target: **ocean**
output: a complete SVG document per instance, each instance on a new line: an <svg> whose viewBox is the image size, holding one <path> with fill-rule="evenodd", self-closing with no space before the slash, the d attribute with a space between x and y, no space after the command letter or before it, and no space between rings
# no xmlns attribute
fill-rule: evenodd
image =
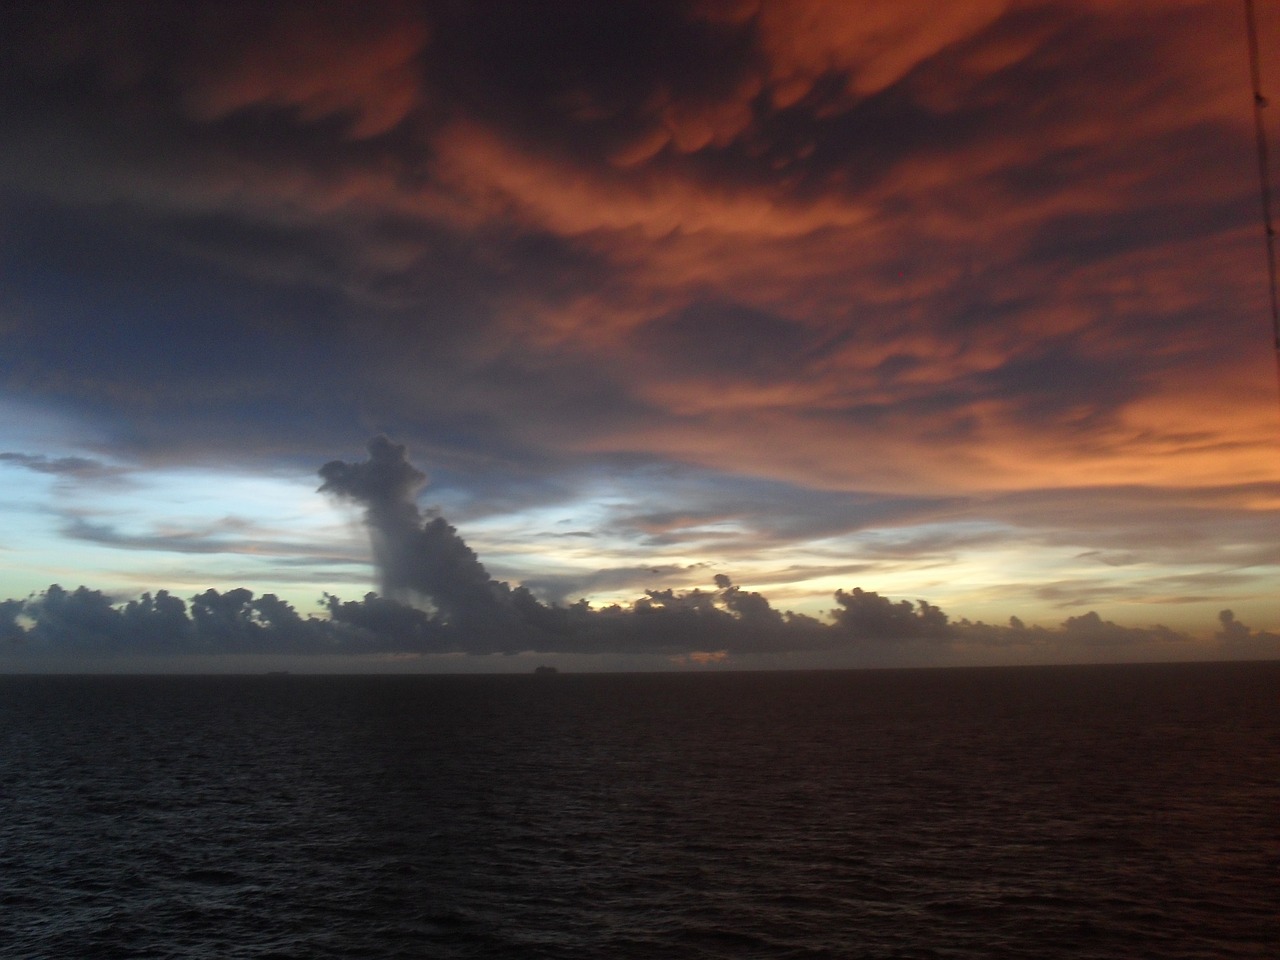
<svg viewBox="0 0 1280 960"><path fill-rule="evenodd" d="M1280 662L1079 667L827 672L480 676L0 677L0 957L11 958L784 958L1269 958L1280 956Z"/></svg>

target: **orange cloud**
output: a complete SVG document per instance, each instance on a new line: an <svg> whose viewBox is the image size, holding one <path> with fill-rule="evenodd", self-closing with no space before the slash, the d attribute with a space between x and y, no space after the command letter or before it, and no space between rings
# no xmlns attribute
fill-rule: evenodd
<svg viewBox="0 0 1280 960"><path fill-rule="evenodd" d="M841 77L845 103L824 105L821 109L828 114L896 84L918 65L948 47L972 39L999 18L1010 5L1008 0L987 0L939 7L924 0L886 4L829 3L824 0L705 0L693 7L693 16L715 24L750 30L755 43L755 60L730 89L713 96L677 97L668 90L660 90L645 107L654 121L614 155L614 163L625 168L648 160L668 146L678 153L692 153L709 148L723 148L758 131L755 102L763 93L774 111L795 106L833 76ZM991 48L973 62L976 69L1009 62L1022 53L1007 45L1002 51Z"/></svg>
<svg viewBox="0 0 1280 960"><path fill-rule="evenodd" d="M948 295L966 281L954 248L973 239L972 209L950 198L921 225L880 215L895 196L911 196L908 176L853 201L825 198L806 207L779 202L767 192L705 193L689 180L647 178L631 183L533 158L485 134L455 136L449 148L470 192L520 212L531 225L573 238L610 258L620 271L605 291L540 304L513 299L507 306L511 336L544 349L575 351L612 365L634 394L669 419L587 435L553 435L576 450L647 451L710 466L834 488L937 492L1098 483L1221 483L1277 477L1265 452L1273 414L1262 365L1241 368L1238 349L1216 362L1200 355L1191 411L1178 398L1194 381L1175 371L1163 387L1154 367L1134 370L1132 397L1103 402L1082 385L1079 400L1056 399L1053 423L1030 419L1017 392L983 395L967 384L1004 368L1046 338L1070 336L1081 361L1108 365L1118 356L1153 359L1190 345L1185 336L1162 344L1150 316L1213 310L1222 303L1222 281L1248 272L1238 265L1245 237L1146 243L1139 251L1071 267L1017 264L1047 223L1061 216L1125 216L1128 183L1082 183L1031 204L986 193L984 252L1007 272L986 271L979 281L988 302L1022 303L1006 321L961 331L940 324ZM710 292L791 319L799 331L829 331L837 338L801 365L760 381L694 368L685 373L634 352L650 325ZM926 270L910 263L922 236L938 247ZM1208 202L1224 188L1213 179L1199 193ZM939 195L967 185L956 178L935 185ZM935 395L949 398L934 414L922 416ZM1015 152L1000 158L996 170L1016 168ZM1185 440L1187 419L1203 439ZM886 363L903 369L886 380ZM1246 370L1250 389L1235 390Z"/></svg>
<svg viewBox="0 0 1280 960"><path fill-rule="evenodd" d="M186 102L194 117L203 121L217 120L247 108L293 109L304 123L337 118L347 123L347 135L357 140L372 137L396 127L418 104L423 94L416 60L428 42L429 30L408 4L382 3L361 8L357 16L347 3L274 5L264 22L245 23L220 11L209 17L200 51L187 68Z"/></svg>
<svg viewBox="0 0 1280 960"><path fill-rule="evenodd" d="M608 170L579 166L553 157L536 155L475 124L458 124L442 132L435 143L444 177L452 187L464 191L493 216L516 216L531 226L570 236L587 235L601 230L619 234L634 230L641 242L659 241L675 233L711 233L765 237L796 236L829 226L847 227L868 219L869 212L852 203L833 203L828 199L815 203L790 202L765 190L719 189L680 177L655 174L620 175Z"/></svg>
<svg viewBox="0 0 1280 960"><path fill-rule="evenodd" d="M731 658L728 650L719 650L715 651L693 651L689 653L670 656L668 660L673 664L703 666L728 662Z"/></svg>
<svg viewBox="0 0 1280 960"><path fill-rule="evenodd" d="M404 218L476 238L477 256L502 259L483 245L493 227L554 236L600 261L596 282L560 289L519 286L485 292L506 338L476 345L474 357L526 352L553 368L564 356L613 369L618 386L660 418L651 424L565 431L575 449L646 450L713 465L836 486L1001 488L1069 482L1082 468L1099 483L1156 479L1178 470L1205 481L1270 475L1260 451L1269 413L1251 391L1265 378L1240 349L1211 343L1211 329L1179 321L1176 338L1153 339L1154 317L1250 309L1249 238L1237 229L1173 241L1152 232L1109 253L1081 253L1077 246L1107 243L1137 216L1179 205L1192 210L1230 204L1249 192L1248 107L1229 71L1240 66L1231 19L1213 4L1192 4L1142 41L1143 72L1108 87L1109 72L1086 62L1073 72L1060 61L1088 54L1088 42L1054 43L1048 26L1018 35L1000 27L1008 2L969 4L923 17L921 3L869 7L800 1L701 5L702 17L750 26L759 57L723 90L681 96L664 87L646 105L631 152L605 159L472 120L421 132L423 155L348 156L323 164L255 163L243 157L211 154L201 183L171 185L192 206L240 208L267 222L336 230L346 243L341 275L310 278L394 303L381 281L426 269L430 249L408 232L379 229L382 218ZM417 68L429 31L409 8L381 6L355 21L284 6L251 39L219 45L215 31L184 73L190 109L209 121L252 107L294 110L303 121L342 120L350 137L371 137L403 121L425 97ZM813 139L827 136L832 114L905 81L918 102L935 109L979 111L970 134L926 139L862 171L855 144L848 164L791 178L762 158L738 177L717 179L683 154L732 149L747 129L758 139L762 92L774 109L793 107L834 75L842 78L844 100L814 119ZM681 367L669 353L637 351L655 325L708 298L777 316L808 346L792 365L749 376L730 368ZM1066 340L1084 365L1133 356L1134 389L1126 396L1063 398L1049 422L1035 422L1015 388L983 387L1052 338ZM1091 28L1135 32L1171 8L1138 1L1096 5ZM1039 104L1018 85L983 82L1036 59L1059 79ZM1177 397L1193 376L1200 404L1188 411ZM957 304L968 298L973 319L958 321ZM1094 222L1074 240L1062 231Z"/></svg>
<svg viewBox="0 0 1280 960"><path fill-rule="evenodd" d="M701 15L713 21L754 22L764 58L770 96L775 106L785 108L805 98L821 79L833 73L844 74L847 93L855 98L871 95L897 82L920 63L949 46L973 37L1001 16L1011 4L1005 0L988 0L941 6L922 0L885 4L834 4L818 0L710 0L699 5Z"/></svg>

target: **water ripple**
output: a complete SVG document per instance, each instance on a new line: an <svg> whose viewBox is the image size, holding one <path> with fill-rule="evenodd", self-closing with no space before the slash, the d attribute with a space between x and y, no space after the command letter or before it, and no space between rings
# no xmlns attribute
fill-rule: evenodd
<svg viewBox="0 0 1280 960"><path fill-rule="evenodd" d="M687 676L375 678L0 678L0 956L20 958L565 958L1073 957L1274 958L1280 950L1280 666L1255 664L1025 670Z"/></svg>

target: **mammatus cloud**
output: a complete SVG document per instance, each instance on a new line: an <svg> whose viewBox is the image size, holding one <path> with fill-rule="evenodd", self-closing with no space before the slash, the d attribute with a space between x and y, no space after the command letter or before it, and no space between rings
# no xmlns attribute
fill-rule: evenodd
<svg viewBox="0 0 1280 960"><path fill-rule="evenodd" d="M382 591L352 602L328 595L323 599L324 616L305 616L274 594L256 596L250 589L208 590L184 600L162 589L122 603L84 585L70 591L56 584L31 597L0 602L0 651L7 655L244 654L516 653L520 652L661 654L683 664L721 663L743 654L847 651L854 648L890 650L909 643L919 650L1066 648L1137 650L1157 645L1167 650L1191 643L1191 637L1164 627L1121 627L1092 612L1070 618L1056 628L1028 626L1014 616L1005 627L951 618L929 601L895 601L860 587L835 592L836 606L825 620L775 609L764 595L737 587L727 575L715 575L711 589L649 589L629 604L595 608L583 599L567 605L539 601L528 588L491 579L472 550L442 517L424 517L415 499L427 476L407 461L405 447L378 436L369 443L369 460L359 462L332 461L321 468L322 490L364 507ZM1217 638L1223 653L1280 656L1280 636L1251 629L1224 609Z"/></svg>

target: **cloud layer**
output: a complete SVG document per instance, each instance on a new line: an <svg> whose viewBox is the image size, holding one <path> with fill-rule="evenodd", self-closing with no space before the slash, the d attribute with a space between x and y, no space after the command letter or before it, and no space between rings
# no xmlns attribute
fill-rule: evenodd
<svg viewBox="0 0 1280 960"><path fill-rule="evenodd" d="M491 579L476 555L441 516L423 517L414 498L427 476L407 461L405 448L379 436L370 442L368 461L331 461L320 469L321 491L362 504L383 594L369 593L357 602L324 597L325 617L304 617L273 593L256 596L250 588L208 589L184 601L164 589L116 604L105 593L82 586L71 592L56 584L26 599L0 602L0 655L12 664L49 658L284 654L288 655L515 654L661 655L679 664L722 664L751 655L829 654L843 661L889 664L953 657L959 650L1008 657L1114 657L1280 656L1280 635L1251 629L1230 610L1220 611L1216 643L1208 646L1167 627L1122 627L1091 612L1067 618L1057 629L1030 627L1014 616L1004 626L952 619L929 601L895 601L861 588L836 591L829 618L776 610L765 595L737 587L726 574L714 575L714 589L649 589L629 604L595 608L584 598L566 606L539 600L529 588Z"/></svg>
<svg viewBox="0 0 1280 960"><path fill-rule="evenodd" d="M955 598L971 610L1122 604L1129 620L1192 605L1198 623L1228 605L1261 616L1280 526L1276 407L1242 18L1235 7L1205 0L986 0L953 5L829 3L818 0L570 0L554 5L470 2L104 4L67 0L0 12L11 55L0 66L0 111L7 133L0 169L0 396L75 425L66 451L2 435L4 467L56 479L62 542L163 549L163 534L64 499L115 472L197 463L298 470L379 430L429 452L457 522L522 518L523 534L481 533L489 561L566 600L578 585L631 591L654 566L677 573L680 590L714 568L742 570L790 595L831 596L823 571L858 567L912 593L944 588L931 563L1007 568ZM401 599L440 573L390 563L424 538L462 550L457 532L436 517L402 540L403 523L420 521L411 476L390 500L338 463L327 485L376 515L385 596ZM553 505L559 515L592 514L575 553L531 517ZM477 560L467 576L478 610L490 581ZM1280 84L1279 44L1265 44L1264 76ZM1280 14L1263 4L1261 35L1280 36Z"/></svg>

